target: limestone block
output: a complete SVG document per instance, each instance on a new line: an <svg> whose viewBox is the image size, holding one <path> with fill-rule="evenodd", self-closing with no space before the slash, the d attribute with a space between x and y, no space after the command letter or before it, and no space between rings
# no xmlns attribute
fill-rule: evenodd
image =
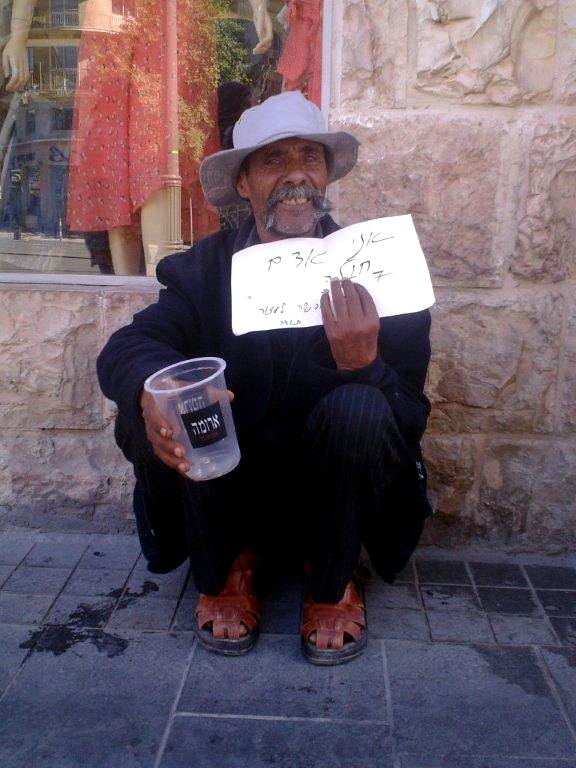
<svg viewBox="0 0 576 768"><path fill-rule="evenodd" d="M130 322L134 314L156 301L158 297L159 287L155 281L150 281L150 286L146 288L132 289L123 288L119 289L114 287L104 291L102 297L102 343L103 345L114 331Z"/></svg>
<svg viewBox="0 0 576 768"><path fill-rule="evenodd" d="M64 427L78 429L92 428L99 425L99 390L96 378L94 349L98 336L98 297L96 292L90 290L28 289L11 286L0 291L0 376L2 395L0 401L0 414L3 425L10 429Z"/></svg>
<svg viewBox="0 0 576 768"><path fill-rule="evenodd" d="M117 409L116 404L109 400L104 398L101 411L102 417L102 425L105 426L113 423L117 413Z"/></svg>
<svg viewBox="0 0 576 768"><path fill-rule="evenodd" d="M342 87L342 97L348 100L358 98L365 92L367 84L372 82L374 77L374 62L370 54L372 46L371 41L371 32L366 3L361 0L357 2L348 2L345 13L344 26L347 39L356 41L354 45L342 45L342 71L345 81Z"/></svg>
<svg viewBox="0 0 576 768"><path fill-rule="evenodd" d="M434 510L434 515L426 529L425 543L431 544L464 542L470 534L472 528L471 521L475 504L475 477L478 464L479 438L471 437L440 435L426 432L422 442L423 454L428 473L428 497Z"/></svg>
<svg viewBox="0 0 576 768"><path fill-rule="evenodd" d="M430 425L434 431L467 433L474 432L507 432L540 433L554 431L563 308L562 295L552 294L535 295L530 294L508 298L498 297L484 299L440 296L434 308L431 338L432 353L427 392L433 404Z"/></svg>
<svg viewBox="0 0 576 768"><path fill-rule="evenodd" d="M561 434L572 433L576 432L576 297L572 294L566 297L567 311L567 316L564 347L564 356L560 369L560 398L557 413L557 431Z"/></svg>
<svg viewBox="0 0 576 768"><path fill-rule="evenodd" d="M554 0L505 0L416 0L417 14L417 72L415 88L420 91L467 104L493 104L510 106L522 103L540 103L550 98L554 79L558 3Z"/></svg>
<svg viewBox="0 0 576 768"><path fill-rule="evenodd" d="M135 313L156 301L158 294L158 284L150 280L151 285L147 287L140 287L138 290L112 287L102 292L100 307L100 333L93 352L95 358L112 333L119 328L129 323ZM100 403L101 427L113 423L116 413L116 405L102 396Z"/></svg>
<svg viewBox="0 0 576 768"><path fill-rule="evenodd" d="M576 104L576 0L565 0L560 2L557 52L556 59L555 94L557 100L563 103L572 105Z"/></svg>
<svg viewBox="0 0 576 768"><path fill-rule="evenodd" d="M485 447L484 466L481 480L476 518L477 530L488 538L508 542L513 541L518 548L532 548L539 551L573 551L576 544L576 521L574 509L574 500L576 496L576 449L574 442L554 440L555 441L489 441Z"/></svg>
<svg viewBox="0 0 576 768"><path fill-rule="evenodd" d="M342 104L359 99L366 103L376 104L380 107L396 107L406 105L406 74L405 65L407 57L408 33L408 10L406 1L372 0L347 0L343 16L342 40L354 41L354 45L344 44L341 48L341 69L336 78L341 84L340 100Z"/></svg>
<svg viewBox="0 0 576 768"><path fill-rule="evenodd" d="M14 524L24 524L46 529L83 530L132 530L131 496L133 487L133 472L114 442L112 432L79 433L60 430L46 430L41 432L23 432L9 437L5 442L8 457L5 472L10 478L9 493L3 494L2 505L5 519Z"/></svg>
<svg viewBox="0 0 576 768"><path fill-rule="evenodd" d="M526 165L525 193L519 211L518 235L511 270L516 275L533 280L557 281L576 277L576 261L574 257L574 244L576 240L576 127L574 116L558 114L553 116L543 114L535 117L529 116L522 121L520 133Z"/></svg>
<svg viewBox="0 0 576 768"><path fill-rule="evenodd" d="M467 495L474 485L475 468L478 458L478 448L474 437L440 435L427 432L422 442L422 447L428 474L429 498L435 511L450 516L458 516L463 508L467 507Z"/></svg>
<svg viewBox="0 0 576 768"><path fill-rule="evenodd" d="M0 510L7 505L11 503L12 499L11 490L11 472L9 464L10 452L10 447L6 440L6 432L4 432L4 439L0 440Z"/></svg>
<svg viewBox="0 0 576 768"><path fill-rule="evenodd" d="M509 225L501 221L501 188L508 183L510 168L506 174L495 173L508 149L507 127L502 122L488 118L447 115L439 113L412 113L389 111L370 118L349 116L342 125L357 136L361 143L359 165L339 185L339 221L346 223L385 216L412 214L434 285L495 286L502 284L506 254L500 246L500 227Z"/></svg>

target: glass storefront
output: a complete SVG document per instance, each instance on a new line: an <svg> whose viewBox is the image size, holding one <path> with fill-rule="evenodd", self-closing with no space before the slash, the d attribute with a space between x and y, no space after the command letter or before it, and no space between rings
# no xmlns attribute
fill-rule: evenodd
<svg viewBox="0 0 576 768"><path fill-rule="evenodd" d="M243 109L285 89L300 89L321 107L322 39L322 0L36 0L0 1L2 11L4 84L0 96L0 273L53 273L151 275L159 258L221 228L236 226L247 213L244 208L214 210L205 204L198 178L198 166L205 154L231 146L231 127Z"/></svg>

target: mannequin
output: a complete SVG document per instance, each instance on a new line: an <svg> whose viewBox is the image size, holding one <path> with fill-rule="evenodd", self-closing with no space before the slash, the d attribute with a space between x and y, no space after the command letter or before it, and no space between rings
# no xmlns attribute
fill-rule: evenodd
<svg viewBox="0 0 576 768"><path fill-rule="evenodd" d="M259 42L253 49L252 54L257 55L262 54L269 50L273 42L273 27L272 20L268 12L267 5L267 0L250 0L253 16L254 25L259 41Z"/></svg>
<svg viewBox="0 0 576 768"><path fill-rule="evenodd" d="M25 87L30 75L26 48L36 0L14 0L12 9L10 33L2 53L2 66L5 77L9 79L5 86L7 92L15 92Z"/></svg>
<svg viewBox="0 0 576 768"><path fill-rule="evenodd" d="M107 231L115 274L138 274L143 250L147 274L154 275L156 263L165 253L165 232L174 201L174 187L164 187L167 151L163 144L166 131L162 97L166 90L162 81L162 6L155 0L88 0L83 3L83 31L79 54L79 75L75 98L73 136L69 171L68 224L73 231ZM211 3L206 0L178 0L178 119L180 143L178 154L182 191L181 217L183 233L188 239L201 237L219 228L217 212L204 204L197 175L199 163L205 153L217 150L215 42ZM102 28L103 19L121 20L121 26ZM193 232L189 232L190 208L193 214Z"/></svg>

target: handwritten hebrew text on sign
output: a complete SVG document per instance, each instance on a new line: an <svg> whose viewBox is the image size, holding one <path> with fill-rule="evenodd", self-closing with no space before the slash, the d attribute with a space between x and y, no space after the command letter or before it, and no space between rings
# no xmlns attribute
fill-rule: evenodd
<svg viewBox="0 0 576 768"><path fill-rule="evenodd" d="M287 327L304 327L322 324L320 298L322 291L330 287L330 277L349 278L365 286L373 297L380 317L419 311L434 304L434 294L426 262L410 215L371 220L346 227L323 238L294 238L252 246L234 254L232 264L232 322L234 334L239 335L251 331Z"/></svg>

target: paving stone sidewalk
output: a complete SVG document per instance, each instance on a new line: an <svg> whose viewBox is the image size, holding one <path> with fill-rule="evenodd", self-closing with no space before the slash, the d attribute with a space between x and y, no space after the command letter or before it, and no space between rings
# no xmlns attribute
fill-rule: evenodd
<svg viewBox="0 0 576 768"><path fill-rule="evenodd" d="M223 658L197 647L191 630L196 596L185 566L162 577L147 572L135 537L123 535L66 534L12 531L0 534L0 767L5 768L410 768L576 768L576 557L514 556L475 550L420 549L393 586L371 577L366 588L369 646L362 658L337 668L318 668L305 661L299 646L301 586L298 574L269 572L264 585L262 634L255 649L243 657Z"/></svg>

